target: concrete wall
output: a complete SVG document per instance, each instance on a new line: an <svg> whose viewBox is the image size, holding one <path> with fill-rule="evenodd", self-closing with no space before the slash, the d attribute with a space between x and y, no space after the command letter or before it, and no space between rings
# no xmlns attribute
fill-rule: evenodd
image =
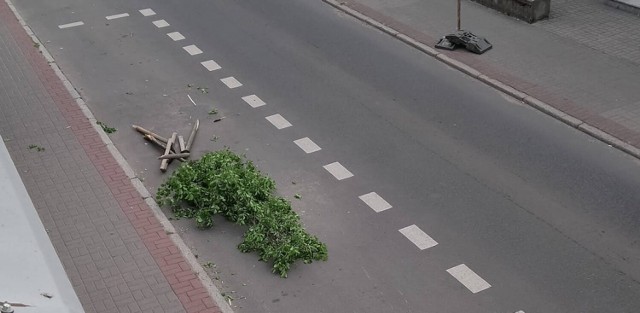
<svg viewBox="0 0 640 313"><path fill-rule="evenodd" d="M532 23L541 19L548 18L550 10L550 0L471 0L511 16L513 16L526 21Z"/></svg>

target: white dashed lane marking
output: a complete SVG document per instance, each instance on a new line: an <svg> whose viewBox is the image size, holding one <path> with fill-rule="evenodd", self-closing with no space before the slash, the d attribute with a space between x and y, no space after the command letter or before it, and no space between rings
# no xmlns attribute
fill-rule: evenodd
<svg viewBox="0 0 640 313"><path fill-rule="evenodd" d="M358 197L364 202L372 209L376 212L379 212L392 208L392 206L375 192L372 192Z"/></svg>
<svg viewBox="0 0 640 313"><path fill-rule="evenodd" d="M236 78L232 77L225 77L227 78L222 78L221 80L227 87L231 89L236 88L242 86L242 82L241 84Z"/></svg>
<svg viewBox="0 0 640 313"><path fill-rule="evenodd" d="M152 16L156 14L152 9L148 8L146 9L139 10L139 11L142 15L146 17L147 16Z"/></svg>
<svg viewBox="0 0 640 313"><path fill-rule="evenodd" d="M311 153L321 150L321 148L310 139L307 137L305 137L294 141L294 143L306 153L308 154Z"/></svg>
<svg viewBox="0 0 640 313"><path fill-rule="evenodd" d="M455 278L473 293L477 293L491 287L491 285L474 272L464 264L459 265L454 267L447 270L447 272Z"/></svg>
<svg viewBox="0 0 640 313"><path fill-rule="evenodd" d="M66 24L58 25L58 28L61 29L69 28L79 26L84 25L84 22L80 21L76 22L74 22Z"/></svg>
<svg viewBox="0 0 640 313"><path fill-rule="evenodd" d="M290 127L293 125L290 123L283 117L279 114L273 114L275 115L267 116L266 119L278 129L282 129L285 128Z"/></svg>
<svg viewBox="0 0 640 313"><path fill-rule="evenodd" d="M177 41L185 39L185 38L181 33L177 32L172 32L167 34L173 41Z"/></svg>
<svg viewBox="0 0 640 313"><path fill-rule="evenodd" d="M248 96L242 97L242 101L243 100L253 108L255 108L266 105L266 103L260 99L260 98L255 95L250 95Z"/></svg>
<svg viewBox="0 0 640 313"><path fill-rule="evenodd" d="M221 66L216 63L216 62L212 60L208 60L200 63L209 71L214 71L222 68L221 67Z"/></svg>
<svg viewBox="0 0 640 313"><path fill-rule="evenodd" d="M189 54L193 56L194 55L202 54L203 52L203 51L199 49L196 45L188 45L190 46L186 46L182 48L189 53Z"/></svg>
<svg viewBox="0 0 640 313"><path fill-rule="evenodd" d="M107 21L108 20L110 20L126 17L130 16L129 15L128 13L121 13L123 14L119 14L108 16L106 16Z"/></svg>
<svg viewBox="0 0 640 313"><path fill-rule="evenodd" d="M152 22L157 28L161 28L170 26L170 24L163 19L161 20L154 21Z"/></svg>
<svg viewBox="0 0 640 313"><path fill-rule="evenodd" d="M341 180L349 178L355 176L338 162L334 162L334 163L329 164L322 167L324 168L338 180Z"/></svg>
<svg viewBox="0 0 640 313"><path fill-rule="evenodd" d="M415 245L421 250L424 250L435 246L438 244L436 241L414 224L404 228L400 229L399 232L401 233Z"/></svg>

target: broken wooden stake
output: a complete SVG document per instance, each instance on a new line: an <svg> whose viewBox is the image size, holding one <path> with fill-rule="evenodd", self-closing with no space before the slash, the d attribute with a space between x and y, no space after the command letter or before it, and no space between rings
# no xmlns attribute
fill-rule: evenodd
<svg viewBox="0 0 640 313"><path fill-rule="evenodd" d="M185 140L184 142L184 137L180 135L179 137L178 135L179 151L182 153L188 152L186 150Z"/></svg>
<svg viewBox="0 0 640 313"><path fill-rule="evenodd" d="M166 149L166 144L162 142L161 142L154 137L150 135L145 135L144 138L148 141L154 144L158 147L162 148L163 150ZM187 160L183 158L180 158L179 161L183 162L187 162ZM171 153L175 153L174 154L177 152L173 149L171 149Z"/></svg>
<svg viewBox="0 0 640 313"><path fill-rule="evenodd" d="M142 127L136 125L132 125L133 128L137 131L145 135L149 135L153 137L162 142L166 143L168 142L167 138L163 137L148 130Z"/></svg>
<svg viewBox="0 0 640 313"><path fill-rule="evenodd" d="M167 143L164 153L164 155L168 155L173 147L173 145L175 141L177 136L177 132L173 132ZM163 159L161 162L160 169L162 172L166 172L169 163L169 159Z"/></svg>
<svg viewBox="0 0 640 313"><path fill-rule="evenodd" d="M199 120L196 120L196 121L188 138L186 145L185 150L180 152L190 152L191 147L195 138L196 133L199 127Z"/></svg>
<svg viewBox="0 0 640 313"><path fill-rule="evenodd" d="M180 153L174 154L170 153L170 154L163 155L157 158L163 160L167 159L171 159L188 158L190 155L190 153Z"/></svg>
<svg viewBox="0 0 640 313"><path fill-rule="evenodd" d="M214 122L218 122L226 118L224 115L223 117L215 119L213 122L216 123Z"/></svg>

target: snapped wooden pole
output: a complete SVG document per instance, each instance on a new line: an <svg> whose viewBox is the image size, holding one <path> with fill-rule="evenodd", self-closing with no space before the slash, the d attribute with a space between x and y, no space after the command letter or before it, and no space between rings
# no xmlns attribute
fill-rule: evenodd
<svg viewBox="0 0 640 313"><path fill-rule="evenodd" d="M188 158L190 155L190 153L178 153L174 154L170 153L171 154L166 154L159 157L157 158L161 160L169 159L173 159Z"/></svg>
<svg viewBox="0 0 640 313"><path fill-rule="evenodd" d="M191 147L195 138L196 133L199 127L199 120L196 120L196 121L188 138L185 148L185 150L180 152L190 152Z"/></svg>
<svg viewBox="0 0 640 313"><path fill-rule="evenodd" d="M162 142L167 143L168 141L168 139L150 131L142 127L136 125L132 125L133 128L137 131L145 135L149 135L153 137Z"/></svg>
<svg viewBox="0 0 640 313"><path fill-rule="evenodd" d="M186 146L185 142L184 137L180 135L179 137L178 135L178 142L179 150L181 153L185 153L189 151L186 151Z"/></svg>
<svg viewBox="0 0 640 313"><path fill-rule="evenodd" d="M163 151L165 150L167 145L165 143L161 142L154 137L150 135L145 135L144 137L146 140L163 149ZM179 161L183 162L187 162L187 160L183 158L180 158ZM170 153L174 153L176 152L173 148L172 150L171 148Z"/></svg>
<svg viewBox="0 0 640 313"><path fill-rule="evenodd" d="M172 148L177 136L177 132L173 132L167 143L164 153L164 155L168 155L170 152ZM167 169L169 161L168 159L162 159L160 167L161 172L165 172Z"/></svg>

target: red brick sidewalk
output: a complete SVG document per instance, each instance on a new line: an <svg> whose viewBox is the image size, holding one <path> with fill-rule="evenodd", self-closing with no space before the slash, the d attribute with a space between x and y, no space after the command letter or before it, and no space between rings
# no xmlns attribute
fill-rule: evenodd
<svg viewBox="0 0 640 313"><path fill-rule="evenodd" d="M14 15L5 1L0 1L0 133L7 141L7 147L79 298L86 312L222 312L163 227L111 153L99 134ZM27 147L37 145L46 150L39 152Z"/></svg>

